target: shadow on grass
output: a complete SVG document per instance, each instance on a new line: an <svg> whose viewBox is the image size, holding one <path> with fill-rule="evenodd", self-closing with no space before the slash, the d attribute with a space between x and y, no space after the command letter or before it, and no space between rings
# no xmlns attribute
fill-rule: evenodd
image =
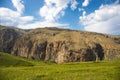
<svg viewBox="0 0 120 80"><path fill-rule="evenodd" d="M15 66L34 66L32 63L25 61L20 58L14 56L4 53L0 53L0 67L4 67Z"/></svg>
<svg viewBox="0 0 120 80"><path fill-rule="evenodd" d="M31 80L53 80L53 78L49 77L46 75L37 75L36 77Z"/></svg>

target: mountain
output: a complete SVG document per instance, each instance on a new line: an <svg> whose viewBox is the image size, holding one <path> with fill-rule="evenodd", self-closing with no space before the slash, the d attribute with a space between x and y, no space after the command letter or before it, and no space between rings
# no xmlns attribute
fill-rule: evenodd
<svg viewBox="0 0 120 80"><path fill-rule="evenodd" d="M61 29L53 27L49 28L40 28L26 31L24 30L14 28L10 28L4 27L4 29L0 29L0 51L7 52L8 52L17 56L20 56L35 59L39 59L45 61L49 61L58 63L69 62L91 61L96 61L105 59L106 60L114 59L115 58L120 57L120 36L115 36L104 34L89 32L79 31L77 30Z"/></svg>

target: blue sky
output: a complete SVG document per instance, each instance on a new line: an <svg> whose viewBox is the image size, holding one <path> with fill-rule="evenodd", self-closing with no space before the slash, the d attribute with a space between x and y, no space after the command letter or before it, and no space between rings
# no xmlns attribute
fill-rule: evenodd
<svg viewBox="0 0 120 80"><path fill-rule="evenodd" d="M46 27L54 27L67 28L79 30L94 32L112 34L120 34L120 0L0 0L0 25L12 26L24 29L30 29Z"/></svg>

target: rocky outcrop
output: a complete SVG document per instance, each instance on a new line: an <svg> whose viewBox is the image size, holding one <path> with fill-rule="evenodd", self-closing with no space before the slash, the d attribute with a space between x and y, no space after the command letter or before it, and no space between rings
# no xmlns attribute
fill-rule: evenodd
<svg viewBox="0 0 120 80"><path fill-rule="evenodd" d="M13 49L12 54L16 54L15 55L29 58L35 59L39 59L44 60L45 59L45 55L46 51L47 42L40 43L34 42L33 42L29 40L26 42L26 38L25 40L23 39L21 39L17 41ZM21 43L19 43L20 40Z"/></svg>
<svg viewBox="0 0 120 80"><path fill-rule="evenodd" d="M99 58L99 60L103 60L104 58L104 53L102 48L100 44L94 44L95 46L91 48L90 47L82 48L78 50L74 50L70 49L69 48L70 45L69 44L68 46L69 42L61 41L57 42L56 42L48 44L46 50L46 55L45 60L49 61L53 61L58 63L69 62L76 62L80 61L78 62L83 61L97 61Z"/></svg>
<svg viewBox="0 0 120 80"><path fill-rule="evenodd" d="M16 55L25 57L35 59L40 59L45 61L49 61L58 63L71 62L78 62L82 61L80 62L87 61L96 61L106 59L112 59L118 57L120 57L120 53L119 51L113 52L108 52L106 53L102 46L98 43L91 43L89 44L84 48L77 49L77 50L70 48L71 44L70 43L72 42L64 41L48 42L47 41L40 43L38 43L30 41L26 43L21 43L23 42L19 40L18 44L16 44L13 50L12 54L16 54ZM108 51L110 51L109 49ZM113 51L112 49L111 51Z"/></svg>
<svg viewBox="0 0 120 80"><path fill-rule="evenodd" d="M0 47L0 51L7 52L9 52L14 55L19 56L35 59L39 59L45 61L49 61L59 63L70 62L95 61L106 59L107 60L113 59L119 57L120 57L120 47L119 43L120 37L116 37L108 35L101 34L95 33L85 32L72 30L53 28L44 28L40 29L30 30L30 31L25 33L20 36L19 35L14 29L7 30L2 29L0 32L0 43L1 43Z"/></svg>
<svg viewBox="0 0 120 80"><path fill-rule="evenodd" d="M15 42L19 35L14 29L6 29L8 28L0 30L0 51L5 52L6 52L10 53L13 47Z"/></svg>
<svg viewBox="0 0 120 80"><path fill-rule="evenodd" d="M120 50L118 49L105 49L105 58L106 60L110 60L116 58L120 58Z"/></svg>

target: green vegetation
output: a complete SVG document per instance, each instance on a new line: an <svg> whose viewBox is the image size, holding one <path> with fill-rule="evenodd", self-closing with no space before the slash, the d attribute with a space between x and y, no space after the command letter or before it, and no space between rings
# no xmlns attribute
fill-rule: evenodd
<svg viewBox="0 0 120 80"><path fill-rule="evenodd" d="M0 80L120 80L120 59L113 60L109 61L91 62L82 62L68 63L58 64L54 63L46 62L35 60L28 59L24 58L18 57L4 53L1 52L0 55Z"/></svg>
<svg viewBox="0 0 120 80"><path fill-rule="evenodd" d="M33 66L33 64L22 59L18 57L13 56L6 53L0 53L0 67L4 67L17 66Z"/></svg>

